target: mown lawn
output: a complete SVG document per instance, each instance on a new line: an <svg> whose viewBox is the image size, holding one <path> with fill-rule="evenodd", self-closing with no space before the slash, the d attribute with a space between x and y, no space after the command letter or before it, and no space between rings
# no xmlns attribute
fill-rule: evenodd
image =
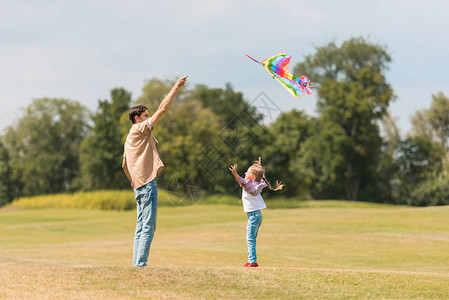
<svg viewBox="0 0 449 300"><path fill-rule="evenodd" d="M449 207L413 208L350 202L324 201L304 202L299 209L266 209L258 240L259 269L246 269L242 267L246 260L245 226L246 219L241 207L220 205L196 205L181 207L159 207L158 226L150 254L149 268L131 268L133 231L135 224L135 211L113 211L43 208L38 209L11 207L0 210L0 298L90 298L127 299L148 297L163 298L279 298L302 299L348 298L449 299Z"/></svg>

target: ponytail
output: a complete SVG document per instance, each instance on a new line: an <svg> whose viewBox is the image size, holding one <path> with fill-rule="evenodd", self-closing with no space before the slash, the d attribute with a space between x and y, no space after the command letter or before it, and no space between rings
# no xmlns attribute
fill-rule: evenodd
<svg viewBox="0 0 449 300"><path fill-rule="evenodd" d="M266 176L263 176L263 180L265 181L268 186L269 189L273 191L277 191L282 189L282 188L286 185L281 182L277 181L276 182L276 188L273 188L269 182L265 177Z"/></svg>

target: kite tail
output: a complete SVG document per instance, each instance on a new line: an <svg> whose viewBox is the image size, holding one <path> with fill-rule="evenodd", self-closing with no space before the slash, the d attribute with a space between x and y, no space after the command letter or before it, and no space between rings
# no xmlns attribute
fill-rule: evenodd
<svg viewBox="0 0 449 300"><path fill-rule="evenodd" d="M263 64L255 59L248 55L246 55L246 56L255 62L261 65L261 66L265 66Z"/></svg>

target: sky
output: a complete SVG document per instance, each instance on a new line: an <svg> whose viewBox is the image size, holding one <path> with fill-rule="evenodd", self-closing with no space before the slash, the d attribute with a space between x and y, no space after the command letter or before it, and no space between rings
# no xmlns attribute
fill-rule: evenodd
<svg viewBox="0 0 449 300"><path fill-rule="evenodd" d="M349 38L363 36L371 42L384 46L392 58L386 77L398 98L389 106L403 134L410 130L410 117L416 110L429 108L433 94L442 92L449 97L449 1L437 0L418 1L414 0L337 1L325 0L306 1L300 0L269 1L221 0L208 1L96 0L60 1L40 0L0 0L0 130L12 124L23 114L23 109L35 99L44 97L77 100L94 112L97 108L98 100L110 99L110 90L116 87L123 87L132 93L133 100L138 98L145 83L151 78L172 79L189 74L188 84L193 88L197 83L222 89L229 82L235 91L242 92L247 101L256 105L261 97L274 103L279 112L287 112L293 109L304 110L311 115L316 115L316 96L293 97L258 65L246 58L245 53L261 60L283 51L292 55L291 70L308 55L313 55L317 48L334 41L340 44ZM266 121L273 121L276 115L270 115Z"/></svg>

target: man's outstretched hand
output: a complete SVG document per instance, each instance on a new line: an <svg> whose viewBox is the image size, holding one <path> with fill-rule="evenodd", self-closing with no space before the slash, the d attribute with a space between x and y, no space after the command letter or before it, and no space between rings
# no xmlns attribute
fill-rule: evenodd
<svg viewBox="0 0 449 300"><path fill-rule="evenodd" d="M187 75L183 77L182 77L177 80L176 85L179 88L181 88L186 82L188 75Z"/></svg>

